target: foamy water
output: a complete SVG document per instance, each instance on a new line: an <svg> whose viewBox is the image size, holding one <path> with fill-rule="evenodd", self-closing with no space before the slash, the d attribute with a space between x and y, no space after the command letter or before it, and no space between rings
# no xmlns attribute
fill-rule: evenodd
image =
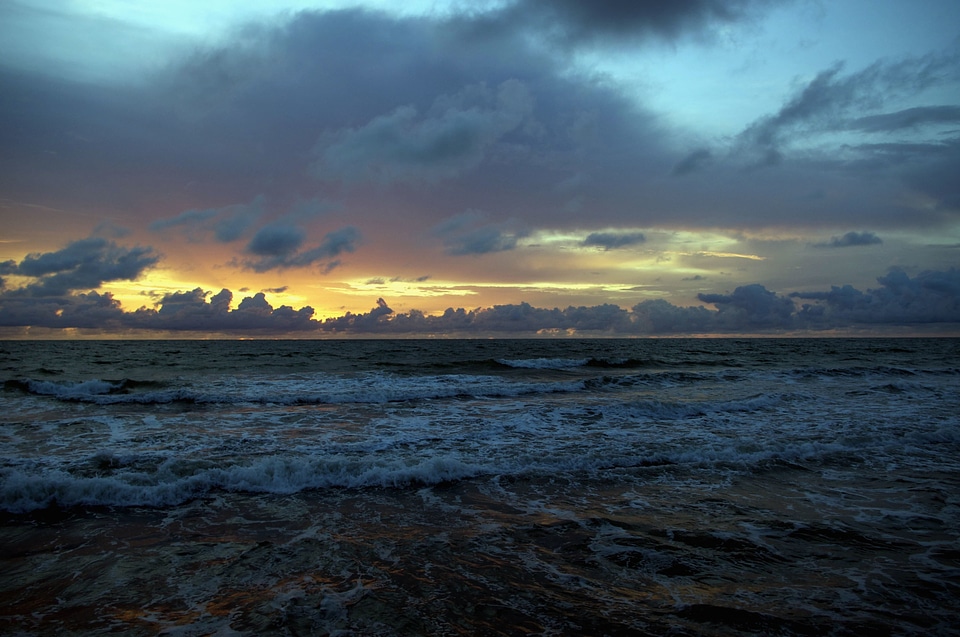
<svg viewBox="0 0 960 637"><path fill-rule="evenodd" d="M958 342L947 340L482 341L6 343L0 438L0 504L9 570L0 622L37 635L120 626L142 635L159 632L259 634L268 627L348 634L731 634L952 633L960 582L960 446ZM77 598L70 595L78 568L89 585Z"/></svg>

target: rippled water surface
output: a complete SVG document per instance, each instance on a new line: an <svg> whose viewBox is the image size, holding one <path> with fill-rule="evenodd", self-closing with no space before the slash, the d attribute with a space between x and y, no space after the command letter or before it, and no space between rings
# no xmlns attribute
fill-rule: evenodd
<svg viewBox="0 0 960 637"><path fill-rule="evenodd" d="M27 634L182 634L503 635L956 634L960 601L960 342L949 339L322 341L0 343L3 383L0 404L0 632Z"/></svg>

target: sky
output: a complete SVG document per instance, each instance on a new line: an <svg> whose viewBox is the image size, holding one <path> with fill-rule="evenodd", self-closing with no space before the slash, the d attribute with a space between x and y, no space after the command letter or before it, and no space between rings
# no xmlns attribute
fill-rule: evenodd
<svg viewBox="0 0 960 637"><path fill-rule="evenodd" d="M523 0L390 2L190 0L6 0L0 3L0 337L441 335L960 334L960 4L954 0Z"/></svg>

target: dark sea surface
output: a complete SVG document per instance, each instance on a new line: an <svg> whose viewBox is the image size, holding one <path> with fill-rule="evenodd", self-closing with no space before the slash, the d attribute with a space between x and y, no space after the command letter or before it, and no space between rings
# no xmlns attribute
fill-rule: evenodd
<svg viewBox="0 0 960 637"><path fill-rule="evenodd" d="M594 340L163 341L0 342L0 634L266 635L960 635L960 339L598 339Z"/></svg>

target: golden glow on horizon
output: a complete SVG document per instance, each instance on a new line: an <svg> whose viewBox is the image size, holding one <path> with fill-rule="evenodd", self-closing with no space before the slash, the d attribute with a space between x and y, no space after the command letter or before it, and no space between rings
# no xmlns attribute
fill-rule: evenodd
<svg viewBox="0 0 960 637"><path fill-rule="evenodd" d="M725 252L699 251L692 253L675 253L685 256L701 256L721 258L736 258L759 261L765 261L767 257L756 255Z"/></svg>

